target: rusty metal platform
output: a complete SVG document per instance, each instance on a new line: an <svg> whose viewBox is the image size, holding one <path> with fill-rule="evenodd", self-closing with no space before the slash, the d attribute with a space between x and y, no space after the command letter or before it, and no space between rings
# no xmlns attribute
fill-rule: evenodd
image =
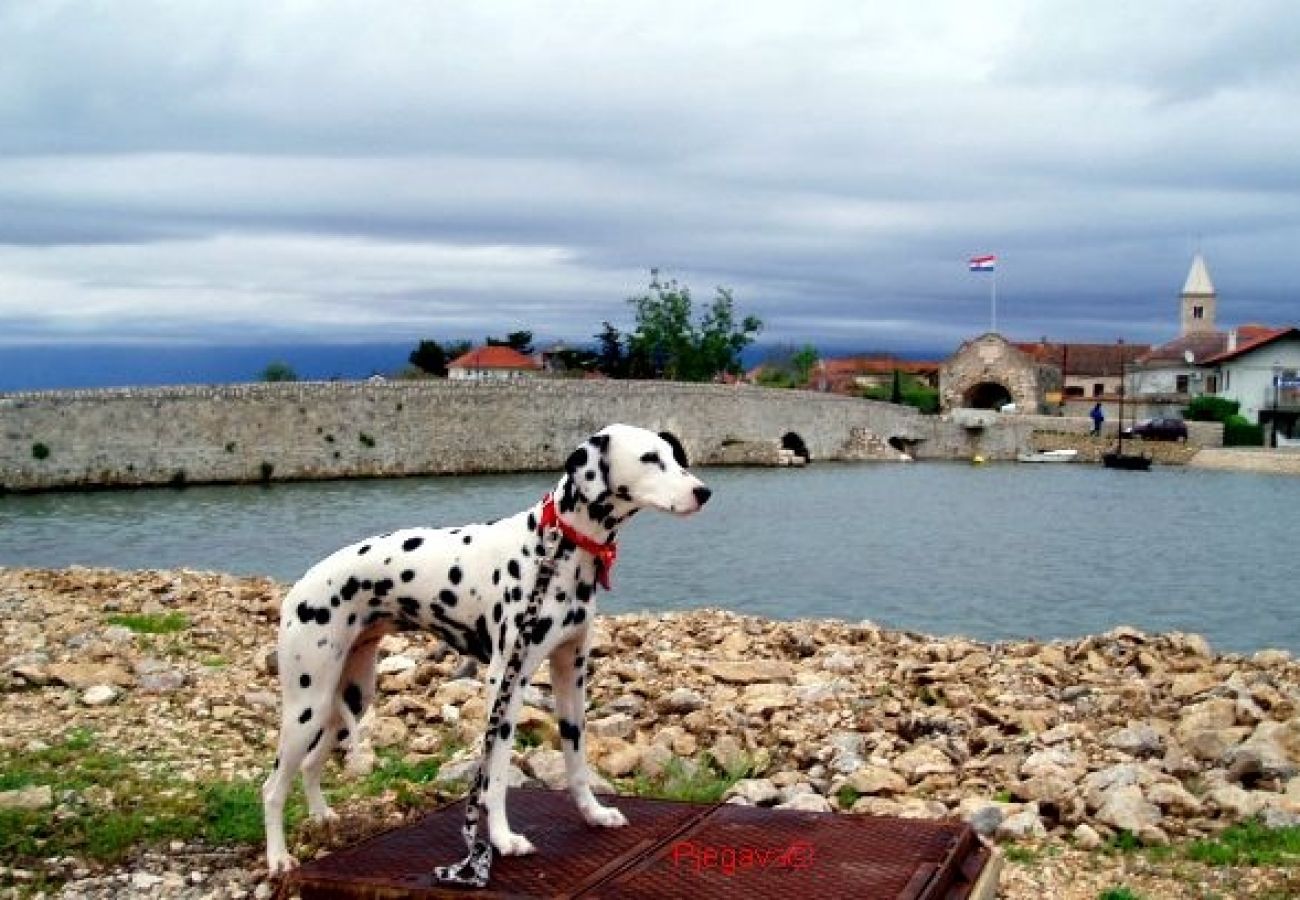
<svg viewBox="0 0 1300 900"><path fill-rule="evenodd" d="M625 813L630 825L616 830L586 826L565 791L511 790L507 799L513 827L531 839L539 852L526 857L495 858L489 887L476 891L436 886L429 877L434 867L457 861L464 851L460 830L464 809L463 801L439 808L417 824L390 831L303 866L293 878L302 900L433 900L437 898L685 898L692 900L726 897L766 898L859 897L875 900L985 900L994 896L1000 861L967 824L948 820L923 820L784 811L731 805L701 805L626 797L605 798Z"/></svg>

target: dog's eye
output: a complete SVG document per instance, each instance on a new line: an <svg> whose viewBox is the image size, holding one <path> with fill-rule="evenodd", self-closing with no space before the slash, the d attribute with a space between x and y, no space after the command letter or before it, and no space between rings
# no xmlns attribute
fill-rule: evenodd
<svg viewBox="0 0 1300 900"><path fill-rule="evenodd" d="M663 468L664 466L663 462L658 452L652 451L644 454L640 457L640 461L647 464L655 464Z"/></svg>

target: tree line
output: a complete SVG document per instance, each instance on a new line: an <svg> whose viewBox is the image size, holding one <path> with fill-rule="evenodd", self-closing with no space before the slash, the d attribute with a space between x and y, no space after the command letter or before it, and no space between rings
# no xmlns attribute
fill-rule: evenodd
<svg viewBox="0 0 1300 900"><path fill-rule="evenodd" d="M596 334L594 349L578 348L557 351L560 366L571 372L600 373L611 378L640 378L703 382L742 373L741 354L762 330L763 324L757 316L738 317L732 290L719 286L712 300L697 314L689 287L673 279L663 280L657 270L652 270L647 292L627 300L634 310L634 328L625 333L606 319ZM425 339L409 355L410 364L424 374L445 378L448 363L471 349L469 341L442 342ZM507 334L504 338L487 337L487 344L506 346L525 354L533 353L533 332L521 330Z"/></svg>

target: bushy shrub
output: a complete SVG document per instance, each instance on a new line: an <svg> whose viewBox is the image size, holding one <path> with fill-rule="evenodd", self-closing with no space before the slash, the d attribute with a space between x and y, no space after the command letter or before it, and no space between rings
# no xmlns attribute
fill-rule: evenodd
<svg viewBox="0 0 1300 900"><path fill-rule="evenodd" d="M1224 422L1223 446L1227 447L1238 446L1263 446L1264 440L1264 430L1262 426L1250 423L1244 416L1234 414L1229 416Z"/></svg>
<svg viewBox="0 0 1300 900"><path fill-rule="evenodd" d="M1222 422L1226 424L1230 417L1238 416L1240 406L1239 402L1220 397L1208 395L1195 397L1184 410L1184 418L1193 421Z"/></svg>

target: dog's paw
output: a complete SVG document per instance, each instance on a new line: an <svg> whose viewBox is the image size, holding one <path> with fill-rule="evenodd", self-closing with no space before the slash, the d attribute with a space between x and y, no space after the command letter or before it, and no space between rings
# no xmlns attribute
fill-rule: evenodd
<svg viewBox="0 0 1300 900"><path fill-rule="evenodd" d="M495 835L492 836L492 844L499 853L504 856L517 856L528 855L537 851L534 845L523 835L513 832L507 832L499 837Z"/></svg>
<svg viewBox="0 0 1300 900"><path fill-rule="evenodd" d="M295 857L287 853L274 856L268 857L268 870L270 877L276 877L286 875L298 868L299 864Z"/></svg>
<svg viewBox="0 0 1300 900"><path fill-rule="evenodd" d="M318 825L331 826L340 821L341 818L339 814L331 808L327 807L320 811L314 811L310 813L312 821Z"/></svg>
<svg viewBox="0 0 1300 900"><path fill-rule="evenodd" d="M627 824L627 820L623 813L617 808L595 804L590 806L583 807L581 811L586 822L591 825L609 828L623 827Z"/></svg>

